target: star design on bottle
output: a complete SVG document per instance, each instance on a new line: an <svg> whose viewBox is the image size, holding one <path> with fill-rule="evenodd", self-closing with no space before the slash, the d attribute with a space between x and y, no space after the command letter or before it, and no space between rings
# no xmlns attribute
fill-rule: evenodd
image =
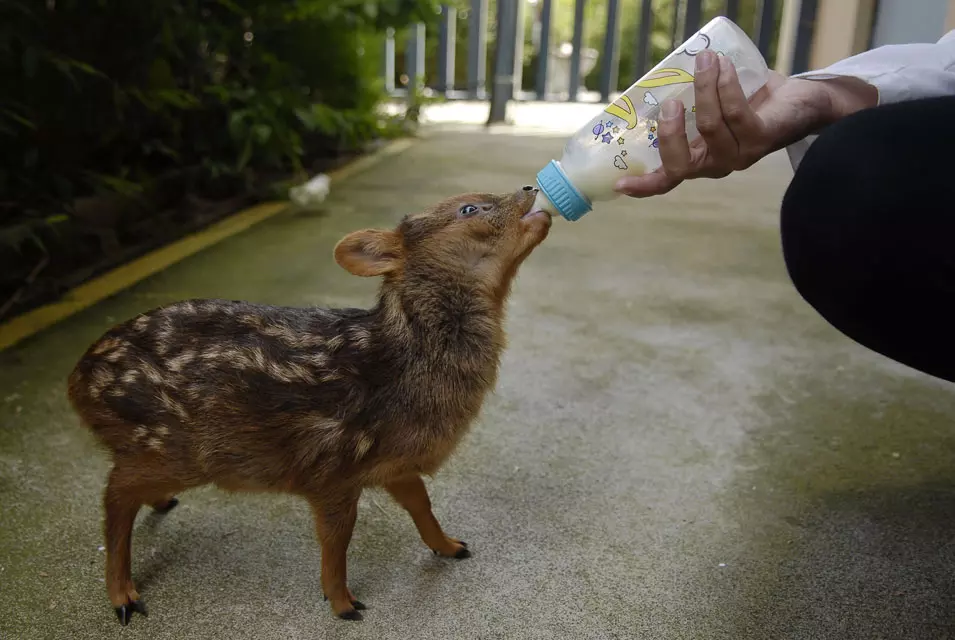
<svg viewBox="0 0 955 640"><path fill-rule="evenodd" d="M621 138L618 138L617 141L618 145L622 145L625 144L625 140L622 136Z"/></svg>
<svg viewBox="0 0 955 640"><path fill-rule="evenodd" d="M626 149L622 149L620 153L621 156L625 157L628 155L628 151Z"/></svg>
<svg viewBox="0 0 955 640"><path fill-rule="evenodd" d="M618 135L620 132L620 131L619 127L615 126L612 128L612 132L614 135Z"/></svg>
<svg viewBox="0 0 955 640"><path fill-rule="evenodd" d="M605 144L609 144L612 140L613 139L613 135L609 132L603 134L602 139L602 140Z"/></svg>

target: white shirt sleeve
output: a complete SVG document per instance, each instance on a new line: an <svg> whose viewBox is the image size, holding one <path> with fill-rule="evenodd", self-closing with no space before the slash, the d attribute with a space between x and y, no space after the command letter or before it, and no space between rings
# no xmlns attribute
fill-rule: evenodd
<svg viewBox="0 0 955 640"><path fill-rule="evenodd" d="M936 43L919 43L883 46L839 61L824 69L798 74L792 77L810 79L830 79L838 77L854 77L865 81L876 88L878 95L878 104L887 104L922 98L955 95L955 29L945 35ZM817 136L813 135L786 147L794 171L798 166L804 155Z"/></svg>

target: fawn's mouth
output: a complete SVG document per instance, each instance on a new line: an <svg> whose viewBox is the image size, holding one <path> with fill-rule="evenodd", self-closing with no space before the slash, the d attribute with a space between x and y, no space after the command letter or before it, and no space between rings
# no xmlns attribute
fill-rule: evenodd
<svg viewBox="0 0 955 640"><path fill-rule="evenodd" d="M534 217L542 218L546 218L550 219L551 215L543 209L533 209L533 208L525 212L521 217L521 219L536 218Z"/></svg>

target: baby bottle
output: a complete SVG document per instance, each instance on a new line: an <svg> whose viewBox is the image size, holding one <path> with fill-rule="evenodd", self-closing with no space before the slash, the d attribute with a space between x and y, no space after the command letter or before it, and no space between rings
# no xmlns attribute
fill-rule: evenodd
<svg viewBox="0 0 955 640"><path fill-rule="evenodd" d="M695 56L706 48L733 61L745 95L748 99L768 81L769 69L758 49L741 28L725 17L716 17L628 89L575 134L566 144L560 161L553 160L538 173L537 180L540 190L535 207L571 221L577 220L591 210L593 201L610 200L620 195L612 189L621 176L638 176L654 171L662 164L658 150L657 123L662 102L672 98L681 100L686 110L687 137L691 141L696 137L694 80Z"/></svg>

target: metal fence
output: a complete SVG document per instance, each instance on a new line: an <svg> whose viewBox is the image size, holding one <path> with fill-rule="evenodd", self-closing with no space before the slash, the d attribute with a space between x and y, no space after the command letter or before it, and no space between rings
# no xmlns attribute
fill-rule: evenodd
<svg viewBox="0 0 955 640"><path fill-rule="evenodd" d="M606 15L598 70L595 60L584 56L584 22L587 0L564 0L574 2L573 37L556 56L551 34L556 0L530 0L535 9L534 25L536 60L532 90L523 90L525 24L529 0L497 0L494 21L496 36L493 42L493 69L488 83L489 9L488 0L471 0L467 12L467 47L466 82L459 83L456 74L456 57L459 14L455 7L444 5L437 23L436 73L425 75L428 30L424 23L415 24L405 36L404 69L400 79L396 78L396 34L390 31L385 42L383 73L387 91L394 96L415 96L420 89L452 99L492 100L490 121L503 119L503 111L508 100L535 100L606 101L653 66L651 39L653 32L654 0L638 0L636 35L632 42L621 42L620 0L589 0L606 2ZM778 36L778 25L784 0L759 0L749 4L756 8L740 16L742 0L724 0L721 13L745 28L768 60L773 56L772 46ZM673 48L699 30L704 18L704 0L673 0L670 39ZM792 59L793 71L802 71L806 63L815 15L815 0L802 0L798 10ZM633 47L633 78L626 78L620 87L619 68L621 46ZM599 73L598 91L586 91L582 82L591 73Z"/></svg>

